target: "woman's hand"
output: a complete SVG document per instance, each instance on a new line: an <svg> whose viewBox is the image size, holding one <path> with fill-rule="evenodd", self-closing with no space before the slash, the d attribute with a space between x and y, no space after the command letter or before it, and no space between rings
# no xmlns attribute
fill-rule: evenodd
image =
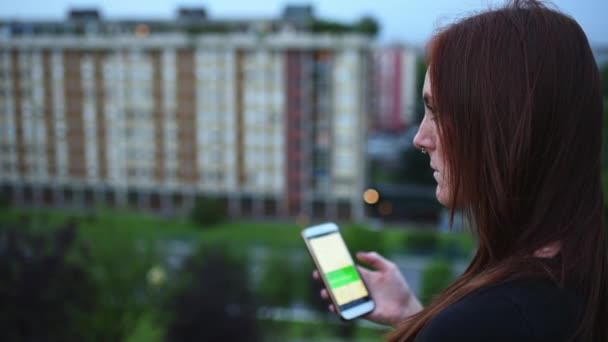
<svg viewBox="0 0 608 342"><path fill-rule="evenodd" d="M375 252L363 253L364 252L357 253L357 258L364 263L369 265L375 270L370 270L362 267L358 267L359 271L371 294L376 306L374 311L364 317L367 319L374 322L395 326L404 319L422 310L422 306L410 289L409 286L397 267L393 262L387 260ZM325 288L321 292L321 297L326 300L329 300L329 294ZM318 272L315 270L312 275L316 279L320 279ZM330 305L330 310L335 312L333 305Z"/></svg>

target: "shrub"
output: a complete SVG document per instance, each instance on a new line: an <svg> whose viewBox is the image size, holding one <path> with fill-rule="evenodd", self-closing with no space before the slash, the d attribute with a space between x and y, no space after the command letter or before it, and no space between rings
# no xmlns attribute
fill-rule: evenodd
<svg viewBox="0 0 608 342"><path fill-rule="evenodd" d="M167 305L171 315L167 330L167 341L256 341L258 336L255 321L256 307L248 288L249 281L244 263L237 259L226 254L225 249L217 247L206 247L202 246L198 253L189 258L180 274L181 278L169 299Z"/></svg>
<svg viewBox="0 0 608 342"><path fill-rule="evenodd" d="M371 230L364 226L360 225L351 225L345 227L341 230L349 250L353 254L362 251L375 251L381 254L384 254L385 248L383 236L380 232Z"/></svg>
<svg viewBox="0 0 608 342"><path fill-rule="evenodd" d="M325 288L322 281L313 279L312 276L309 276L307 281L308 289L307 303L309 308L319 313L323 313L324 314L328 312L328 305L329 303L324 300L320 297L320 291Z"/></svg>
<svg viewBox="0 0 608 342"><path fill-rule="evenodd" d="M193 208L191 212L191 220L195 223L204 226L213 225L224 221L227 217L226 209L223 203L219 199L207 197L197 197Z"/></svg>
<svg viewBox="0 0 608 342"><path fill-rule="evenodd" d="M454 277L451 265L450 263L444 260L439 259L433 261L424 269L422 274L421 295L421 300L423 305L427 305L432 301L433 297L437 295L446 288L452 281Z"/></svg>
<svg viewBox="0 0 608 342"><path fill-rule="evenodd" d="M11 204L9 198L4 193L0 193L0 210L10 208Z"/></svg>
<svg viewBox="0 0 608 342"><path fill-rule="evenodd" d="M467 234L462 234L448 233L446 234L441 234L439 238L439 246L441 251L441 255L450 259L457 258L469 258L472 254L475 248L475 244L473 238Z"/></svg>
<svg viewBox="0 0 608 342"><path fill-rule="evenodd" d="M86 259L86 250L77 244L77 227L68 225L43 234L32 232L24 227L0 229L0 301L2 305L0 311L0 330L5 341L80 341L103 332L92 329L90 317L97 305L97 290L85 267L75 260Z"/></svg>
<svg viewBox="0 0 608 342"><path fill-rule="evenodd" d="M269 256L263 266L264 267L259 287L259 292L262 303L268 306L276 306L287 307L292 303L295 298L294 286L297 282L298 275L297 274L298 268L293 265L288 255L274 253Z"/></svg>
<svg viewBox="0 0 608 342"><path fill-rule="evenodd" d="M413 253L417 253L428 254L436 250L439 244L439 237L437 232L430 230L426 229L410 230L405 238L405 246L406 250Z"/></svg>
<svg viewBox="0 0 608 342"><path fill-rule="evenodd" d="M138 237L132 233L128 234L119 227L107 226L103 228L106 234L98 236L93 240L86 240L91 246L91 261L88 270L99 289L99 305L93 317L96 329L104 331L105 340L124 340L133 334L143 316L149 314L155 310L154 301L157 295L150 286L147 277L149 270L159 263L159 257L155 251L153 243Z"/></svg>
<svg viewBox="0 0 608 342"><path fill-rule="evenodd" d="M429 157L423 154L414 146L410 146L402 151L400 161L401 162L398 182L405 184L435 185L436 183L431 172L429 172Z"/></svg>

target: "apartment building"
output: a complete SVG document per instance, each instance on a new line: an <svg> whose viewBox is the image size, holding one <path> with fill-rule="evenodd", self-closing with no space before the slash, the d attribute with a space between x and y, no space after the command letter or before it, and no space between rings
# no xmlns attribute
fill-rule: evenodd
<svg viewBox="0 0 608 342"><path fill-rule="evenodd" d="M130 25L130 31L114 22L108 26L83 24L84 30L61 31L63 25L45 23L46 27L37 31L35 23L29 34L0 35L0 181L3 195L19 205L54 206L127 206L168 213L187 212L197 196L213 197L223 202L232 216L333 218L359 220L364 217L363 193L365 168L365 147L369 101L371 47L369 38L358 34L328 35L293 29L277 29L277 23L254 26L274 29L264 31L248 30L199 34L184 32L155 32L156 24L138 22Z"/></svg>
<svg viewBox="0 0 608 342"><path fill-rule="evenodd" d="M418 78L424 75L417 75L416 63L419 58L415 48L398 45L381 46L374 48L372 54L371 74L373 89L371 107L370 129L374 132L380 132L401 133L416 120L416 99L421 96L416 88Z"/></svg>

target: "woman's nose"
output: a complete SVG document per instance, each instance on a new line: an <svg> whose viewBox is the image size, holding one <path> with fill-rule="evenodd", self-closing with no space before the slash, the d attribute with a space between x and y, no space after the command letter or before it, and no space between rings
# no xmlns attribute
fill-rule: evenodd
<svg viewBox="0 0 608 342"><path fill-rule="evenodd" d="M433 147L432 139L426 119L423 120L413 140L413 144L419 149L423 149L428 151L432 149Z"/></svg>

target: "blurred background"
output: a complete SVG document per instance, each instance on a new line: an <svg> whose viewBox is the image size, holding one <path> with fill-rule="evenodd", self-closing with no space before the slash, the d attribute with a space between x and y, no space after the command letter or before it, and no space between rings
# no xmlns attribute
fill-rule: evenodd
<svg viewBox="0 0 608 342"><path fill-rule="evenodd" d="M450 230L448 213L437 203L428 158L411 145L423 113L421 90L426 67L423 48L435 29L467 14L503 3L498 1L368 1L291 3L287 1L244 2L106 1L24 1L0 4L0 304L0 329L3 341L380 341L388 328L360 320L343 324L319 298L320 285L310 278L313 266L300 237L302 227L330 220L339 223L351 252L376 250L397 263L416 294L426 303L464 270L475 251L475 242L458 213ZM608 80L608 23L601 14L608 12L608 3L592 0L572 2L566 0L553 2L575 18L587 33L604 80ZM608 110L608 87L604 86L605 114Z"/></svg>

